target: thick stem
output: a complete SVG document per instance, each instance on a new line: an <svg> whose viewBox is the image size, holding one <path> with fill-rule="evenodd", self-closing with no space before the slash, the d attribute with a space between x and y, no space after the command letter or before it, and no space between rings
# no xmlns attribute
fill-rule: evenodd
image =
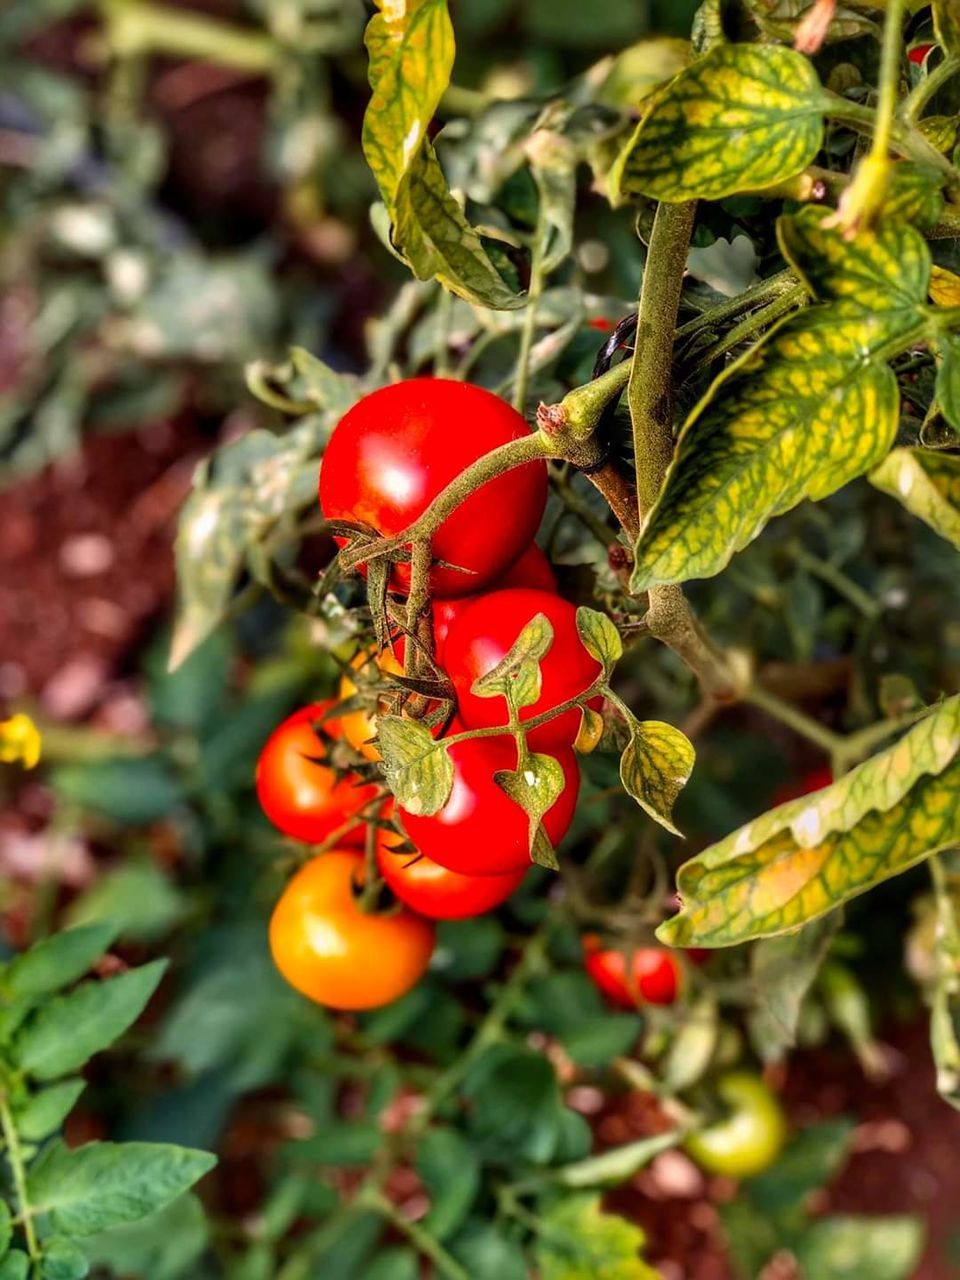
<svg viewBox="0 0 960 1280"><path fill-rule="evenodd" d="M106 26L107 41L112 53L123 58L150 53L205 60L255 74L274 72L281 62L281 50L270 37L205 16L138 0L101 0L100 7Z"/></svg>
<svg viewBox="0 0 960 1280"><path fill-rule="evenodd" d="M27 1194L25 1164L17 1130L6 1096L0 1094L0 1128L6 1147L7 1157L11 1172L17 1201L17 1206L23 1228L28 1253L32 1263L36 1263L40 1256L36 1230Z"/></svg>
<svg viewBox="0 0 960 1280"><path fill-rule="evenodd" d="M821 749L832 759L842 750L844 739L839 735L826 728L798 709L758 685L753 685L742 694L742 700L783 724Z"/></svg>
<svg viewBox="0 0 960 1280"><path fill-rule="evenodd" d="M902 41L902 30L907 0L887 0L880 65L879 84L880 89L876 115L876 122L871 152L878 157L888 158L893 132L900 80Z"/></svg>
<svg viewBox="0 0 960 1280"><path fill-rule="evenodd" d="M733 702L739 695L739 687L725 655L716 647L700 624L678 585L664 585L651 589L645 621L651 634L672 649L697 677L705 694L719 702Z"/></svg>
<svg viewBox="0 0 960 1280"><path fill-rule="evenodd" d="M604 497L632 544L637 540L640 528L637 512L637 502L635 490L629 480L620 473L612 463L606 463L600 469L587 473L587 478Z"/></svg>

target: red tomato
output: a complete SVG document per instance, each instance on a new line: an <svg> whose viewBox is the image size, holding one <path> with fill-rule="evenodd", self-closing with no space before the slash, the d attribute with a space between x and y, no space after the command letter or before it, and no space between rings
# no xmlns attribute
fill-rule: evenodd
<svg viewBox="0 0 960 1280"><path fill-rule="evenodd" d="M556 594L556 580L549 560L535 543L531 544L515 564L490 589L496 590L527 587ZM478 601L480 595L469 595L458 599L440 600L433 603L433 626L436 656L441 665L446 642L451 627L463 611Z"/></svg>
<svg viewBox="0 0 960 1280"><path fill-rule="evenodd" d="M578 636L575 607L558 596L546 592L527 589L514 589L484 594L458 617L449 634L444 651L444 663L456 691L460 719L470 728L493 727L507 723L506 700L501 697L482 698L471 692L472 683L498 665L513 645L525 625L542 612L553 626L554 640L541 664L542 688L538 701L520 711L521 720L530 719L585 691L600 673L600 665L589 655ZM548 752L558 746L569 746L576 740L582 716L578 707L574 707L533 730L527 739L532 750ZM591 705L600 706L600 698L591 701Z"/></svg>
<svg viewBox="0 0 960 1280"><path fill-rule="evenodd" d="M448 379L416 378L376 390L350 409L334 430L323 459L320 476L320 503L326 519L355 521L388 536L401 532L469 465L494 448L530 434L523 418L505 402L484 389ZM458 568L434 568L431 577L433 594L445 598L479 590L508 569L534 536L543 514L547 491L546 463L536 460L485 484L460 505L440 527L432 539L433 556ZM391 583L397 591L409 590L409 565L395 565Z"/></svg>
<svg viewBox="0 0 960 1280"><path fill-rule="evenodd" d="M378 787L363 782L356 774L340 777L323 763L327 747L313 726L334 703L330 700L304 707L282 722L268 740L261 753L256 770L257 794L264 813L277 828L287 835L307 843L320 843L377 796ZM360 823L341 840L347 846L363 846L365 827ZM323 726L333 737L338 735L337 721L326 721Z"/></svg>
<svg viewBox="0 0 960 1280"><path fill-rule="evenodd" d="M827 766L822 766L807 773L799 779L784 784L776 789L772 798L773 804L778 805L813 793L831 785L834 779L831 769Z"/></svg>
<svg viewBox="0 0 960 1280"><path fill-rule="evenodd" d="M529 869L528 820L522 808L505 794L494 780L495 772L517 768L516 744L511 737L468 739L448 749L455 770L451 794L445 806L433 816L419 816L400 809L405 830L416 848L432 861L449 870L471 876L501 876ZM579 774L574 753L567 747L554 752L565 774L565 788L545 817L544 826L552 845L557 845L568 830L574 814L579 787ZM451 733L460 732L460 726L453 726Z"/></svg>
<svg viewBox="0 0 960 1280"><path fill-rule="evenodd" d="M398 899L413 910L428 918L450 920L472 917L491 910L507 899L520 885L526 873L527 866L505 875L467 876L443 867L416 851L396 847L401 841L390 833L385 833L377 848L378 866L385 881Z"/></svg>
<svg viewBox="0 0 960 1280"><path fill-rule="evenodd" d="M353 1010L374 1008L399 998L414 986L428 966L435 940L434 926L403 909L385 915L362 912L353 889L362 882L364 858L358 851L335 849L310 860L290 881L274 909L270 924L270 947L276 967L291 985L311 999L334 1008Z"/></svg>
<svg viewBox="0 0 960 1280"><path fill-rule="evenodd" d="M614 947L605 947L594 933L583 936L584 964L587 973L604 996L620 1007L632 1009L644 1004L668 1005L675 1002L681 985L682 971L677 957L669 950L659 947L638 947L627 953Z"/></svg>
<svg viewBox="0 0 960 1280"><path fill-rule="evenodd" d="M916 45L908 51L908 57L911 62L918 65L922 65L930 51L935 45L931 42L927 42Z"/></svg>

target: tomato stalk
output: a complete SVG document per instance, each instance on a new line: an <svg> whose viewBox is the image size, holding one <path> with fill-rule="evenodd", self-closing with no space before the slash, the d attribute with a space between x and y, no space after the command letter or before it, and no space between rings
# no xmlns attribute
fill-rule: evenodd
<svg viewBox="0 0 960 1280"><path fill-rule="evenodd" d="M23 1229L28 1254L31 1260L31 1270L35 1269L40 1257L39 1245L31 1207L27 1193L25 1163L19 1137L6 1094L0 1093L0 1128L6 1148L7 1157L13 1181L20 1221Z"/></svg>

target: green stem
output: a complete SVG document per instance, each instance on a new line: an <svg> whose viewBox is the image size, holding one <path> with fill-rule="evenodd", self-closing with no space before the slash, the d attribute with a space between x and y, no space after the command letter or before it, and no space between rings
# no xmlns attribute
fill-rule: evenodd
<svg viewBox="0 0 960 1280"><path fill-rule="evenodd" d="M281 60L281 50L270 37L258 32L246 31L219 20L138 0L100 0L100 10L106 26L106 37L112 53L123 58L151 53L205 60L252 73L271 73L277 68Z"/></svg>
<svg viewBox="0 0 960 1280"><path fill-rule="evenodd" d="M655 216L640 293L636 336L628 383L628 400L632 419L638 511L641 524L656 500L672 454L672 388L671 371L675 329L683 279L696 210L696 201L677 205L659 204Z"/></svg>
<svg viewBox="0 0 960 1280"><path fill-rule="evenodd" d="M692 337L704 329L710 329L729 320L736 319L744 313L774 300L797 286L797 279L793 272L787 269L755 284L726 302L710 308L678 328L675 335L677 341Z"/></svg>
<svg viewBox="0 0 960 1280"><path fill-rule="evenodd" d="M383 538L370 545L348 547L341 552L341 562L345 570L354 569L357 564L385 556L413 543L431 538L440 526L467 498L484 484L524 464L558 455L553 445L539 433L532 434L510 441L484 455L468 467L435 498L417 520L400 533L389 538Z"/></svg>
<svg viewBox="0 0 960 1280"><path fill-rule="evenodd" d="M739 323L735 325L714 344L698 355L697 360L700 365L707 365L721 358L740 344L748 340L809 300L809 294L804 285L794 283L791 288L783 292L768 305L747 316Z"/></svg>
<svg viewBox="0 0 960 1280"><path fill-rule="evenodd" d="M826 728L795 707L758 685L752 685L742 694L742 700L783 724L818 747L833 759L842 751L844 744L842 736Z"/></svg>
<svg viewBox="0 0 960 1280"><path fill-rule="evenodd" d="M907 0L887 0L879 76L879 94L872 148L872 155L887 159L891 145L901 74L902 30Z"/></svg>
<svg viewBox="0 0 960 1280"><path fill-rule="evenodd" d="M901 111L901 118L906 124L915 125L919 120L927 103L952 77L960 72L960 54L948 54L941 63L920 80L904 101Z"/></svg>
<svg viewBox="0 0 960 1280"><path fill-rule="evenodd" d="M790 548L790 553L796 564L831 587L837 594L844 598L865 617L871 620L876 619L881 613L881 606L862 588L835 566L816 557L800 546Z"/></svg>
<svg viewBox="0 0 960 1280"><path fill-rule="evenodd" d="M449 290L440 285L440 292L437 303L436 314L437 335L434 350L434 375L441 378L450 377L450 357L449 342L454 296Z"/></svg>
<svg viewBox="0 0 960 1280"><path fill-rule="evenodd" d="M40 1259L40 1252L32 1212L27 1195L25 1163L19 1137L6 1095L0 1093L0 1129L5 1143L17 1201L17 1206L22 1224L29 1257L34 1265Z"/></svg>
<svg viewBox="0 0 960 1280"><path fill-rule="evenodd" d="M379 1213L400 1233L405 1236L418 1251L434 1265L437 1275L448 1280L471 1280L470 1274L457 1262L438 1240L416 1222L408 1218L385 1196L379 1193L367 1192L360 1197L360 1203L369 1207Z"/></svg>
<svg viewBox="0 0 960 1280"><path fill-rule="evenodd" d="M910 728L930 713L930 709L926 707L887 720L881 721L854 732L841 739L834 753L834 761L839 772L843 772L863 759L879 746L898 733Z"/></svg>
<svg viewBox="0 0 960 1280"><path fill-rule="evenodd" d="M537 311L543 285L543 212L538 218L526 309L524 314L514 378L514 386L512 402L518 412L523 413L526 403L530 369L530 357L536 329ZM541 199L540 205L541 211L545 205Z"/></svg>

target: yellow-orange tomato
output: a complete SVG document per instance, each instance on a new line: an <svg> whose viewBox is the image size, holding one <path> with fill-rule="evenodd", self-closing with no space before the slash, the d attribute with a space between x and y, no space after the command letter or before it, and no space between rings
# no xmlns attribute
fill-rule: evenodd
<svg viewBox="0 0 960 1280"><path fill-rule="evenodd" d="M344 738L366 759L380 762L381 756L375 744L371 740L376 734L376 714L362 708L344 715L338 720ZM358 671L373 661L381 673L392 675L404 674L402 664L389 648L374 656L375 650L371 647L359 651L351 662L351 667ZM347 674L341 677L338 697L343 701L357 694L358 686Z"/></svg>
<svg viewBox="0 0 960 1280"><path fill-rule="evenodd" d="M363 912L354 891L362 882L364 859L359 852L339 848L312 859L291 879L276 905L270 923L270 947L275 964L285 979L301 993L320 1004L343 1010L371 1009L390 1002L409 992L426 970L435 944L435 926L404 909L386 915Z"/></svg>

